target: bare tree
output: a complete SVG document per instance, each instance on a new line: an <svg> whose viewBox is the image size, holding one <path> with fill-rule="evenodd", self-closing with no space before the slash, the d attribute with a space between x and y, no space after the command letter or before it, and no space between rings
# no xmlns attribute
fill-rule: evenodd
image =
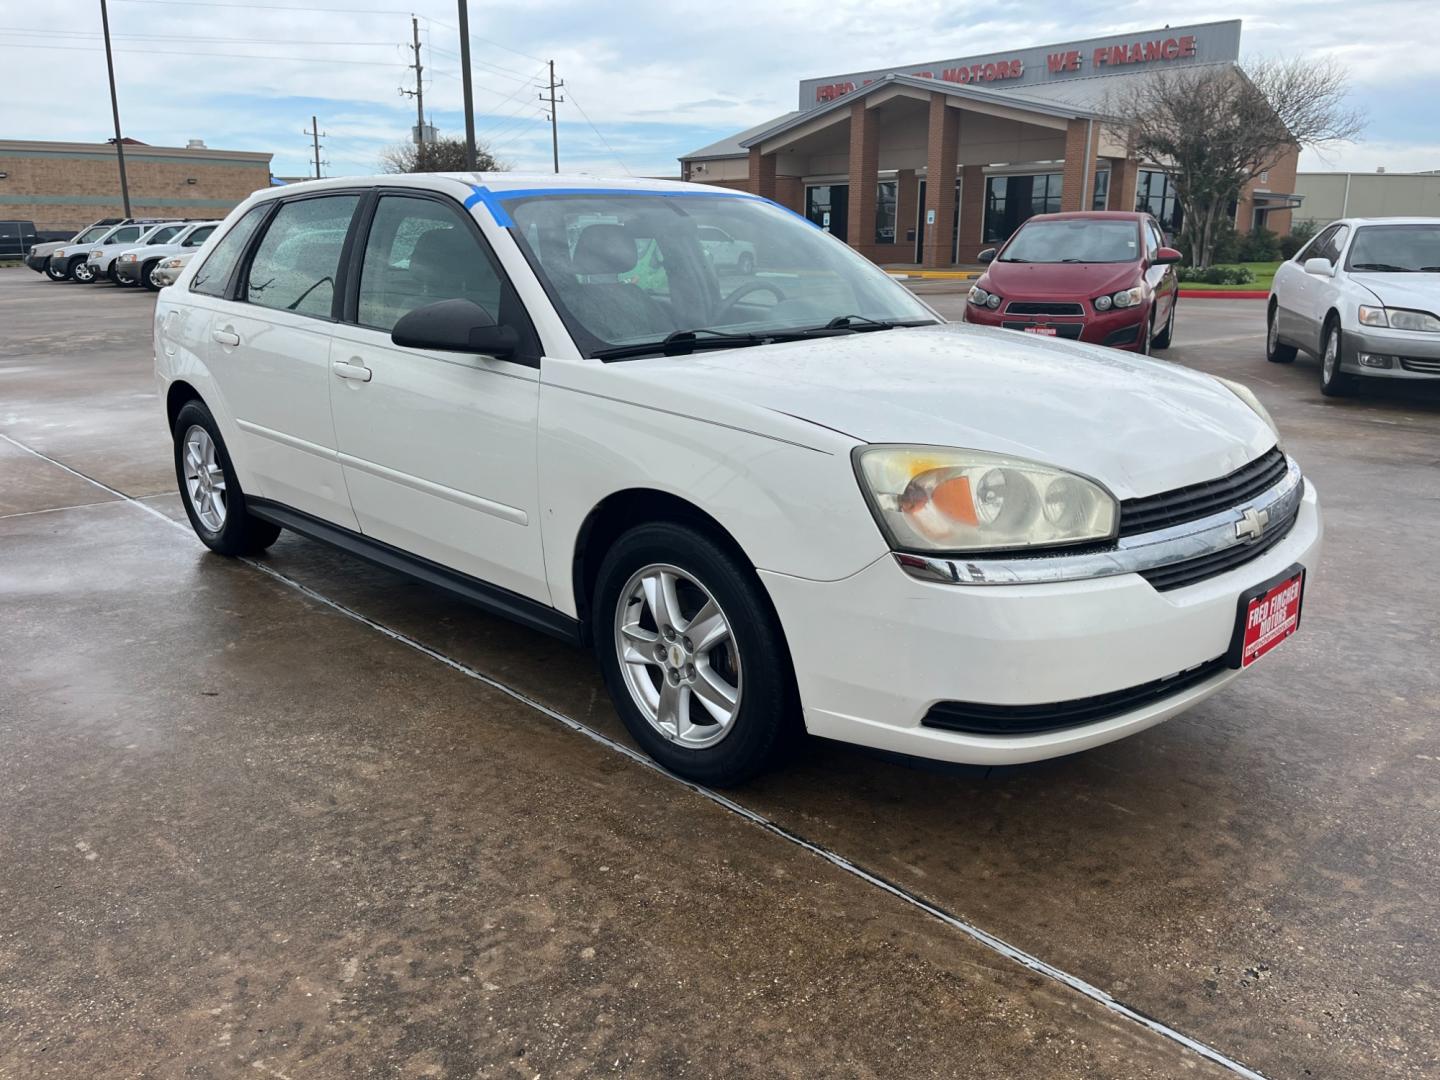
<svg viewBox="0 0 1440 1080"><path fill-rule="evenodd" d="M467 171L464 139L455 137L443 137L427 140L424 144L400 143L384 150L380 159L381 170L386 173L455 172ZM476 147L476 168L481 172L506 171L510 168L509 164L499 159L483 143Z"/></svg>
<svg viewBox="0 0 1440 1080"><path fill-rule="evenodd" d="M1105 111L1114 117L1126 117L1132 155L1166 168L1183 211L1182 231L1189 241L1194 265L1209 266L1217 237L1215 229L1248 182L1273 167L1295 149L1322 146L1354 138L1363 124L1362 114L1347 107L1348 81L1342 67L1328 59L1261 60L1234 67L1198 67L1168 72L1140 80L1108 103Z"/></svg>

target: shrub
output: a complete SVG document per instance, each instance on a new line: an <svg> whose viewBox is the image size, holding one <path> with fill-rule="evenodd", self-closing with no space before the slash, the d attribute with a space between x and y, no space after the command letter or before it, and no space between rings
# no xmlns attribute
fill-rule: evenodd
<svg viewBox="0 0 1440 1080"><path fill-rule="evenodd" d="M1276 262L1281 258L1279 240L1275 233L1263 228L1258 228L1239 238L1237 255L1234 261L1245 262Z"/></svg>
<svg viewBox="0 0 1440 1080"><path fill-rule="evenodd" d="M1201 282L1214 285L1242 285L1252 283L1255 279L1255 275L1247 266L1213 266L1203 269L1192 267L1177 267L1178 280L1182 282Z"/></svg>
<svg viewBox="0 0 1440 1080"><path fill-rule="evenodd" d="M1312 220L1306 219L1295 222L1289 235L1283 238L1280 243L1281 257L1287 260L1293 258L1306 243L1315 236L1318 230L1318 225Z"/></svg>

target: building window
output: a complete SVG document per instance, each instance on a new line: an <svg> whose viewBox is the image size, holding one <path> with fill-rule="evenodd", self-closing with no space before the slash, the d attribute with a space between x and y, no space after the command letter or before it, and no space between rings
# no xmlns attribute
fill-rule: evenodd
<svg viewBox="0 0 1440 1080"><path fill-rule="evenodd" d="M1110 174L1108 170L1097 170L1094 176L1093 190L1092 209L1098 211L1107 210Z"/></svg>
<svg viewBox="0 0 1440 1080"><path fill-rule="evenodd" d="M882 181L877 184L876 217L874 243L879 244L892 244L896 242L897 197L898 186L896 181Z"/></svg>
<svg viewBox="0 0 1440 1080"><path fill-rule="evenodd" d="M1136 211L1149 212L1160 224L1168 236L1178 235L1182 224L1182 213L1171 177L1162 171L1141 169L1138 173Z"/></svg>
<svg viewBox="0 0 1440 1080"><path fill-rule="evenodd" d="M987 179L985 206L984 241L988 243L1003 243L1026 220L1035 214L1060 212L1062 190L1062 176L1059 172L1034 175L991 176Z"/></svg>
<svg viewBox="0 0 1440 1080"><path fill-rule="evenodd" d="M806 188L806 216L815 224L839 239L847 241L848 195L848 184L832 185L814 185Z"/></svg>

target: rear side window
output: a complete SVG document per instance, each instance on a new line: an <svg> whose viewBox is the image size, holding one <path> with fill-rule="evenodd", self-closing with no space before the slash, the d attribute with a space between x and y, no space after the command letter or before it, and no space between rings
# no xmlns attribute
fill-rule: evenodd
<svg viewBox="0 0 1440 1080"><path fill-rule="evenodd" d="M263 203L250 209L217 244L192 278L190 288L192 292L218 297L223 296L236 265L253 234L270 207L270 203Z"/></svg>
<svg viewBox="0 0 1440 1080"><path fill-rule="evenodd" d="M187 247L200 247L213 233L218 226L211 225L199 228L195 230L182 242L182 246Z"/></svg>
<svg viewBox="0 0 1440 1080"><path fill-rule="evenodd" d="M328 318L331 314L342 247L360 196L348 194L302 199L283 204L272 219L254 255L245 282L244 299L256 306Z"/></svg>
<svg viewBox="0 0 1440 1080"><path fill-rule="evenodd" d="M498 321L503 321L501 307L502 279L486 250L457 212L443 204L430 199L385 195L379 202L368 237L359 285L357 318L358 324L388 332L403 315L418 307L444 300L463 298L477 303Z"/></svg>

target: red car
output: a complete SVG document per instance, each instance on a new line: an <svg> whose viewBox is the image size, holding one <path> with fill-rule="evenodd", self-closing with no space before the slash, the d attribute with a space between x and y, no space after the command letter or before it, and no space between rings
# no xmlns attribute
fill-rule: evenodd
<svg viewBox="0 0 1440 1080"><path fill-rule="evenodd" d="M1000 249L983 250L978 258L989 267L971 288L964 316L966 322L1082 341L1148 354L1171 343L1179 284L1173 266L1183 258L1179 252L1163 245L1162 231L1150 214L1119 212L1074 212L1031 216Z"/></svg>

